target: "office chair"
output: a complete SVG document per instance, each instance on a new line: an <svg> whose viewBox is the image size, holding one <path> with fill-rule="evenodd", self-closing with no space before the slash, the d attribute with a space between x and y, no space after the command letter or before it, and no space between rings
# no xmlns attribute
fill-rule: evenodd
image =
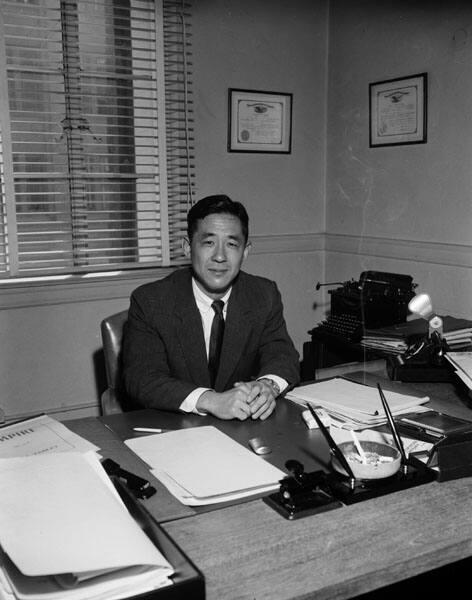
<svg viewBox="0 0 472 600"><path fill-rule="evenodd" d="M126 395L124 391L121 376L121 349L123 333L123 329L128 317L128 310L124 310L103 319L100 326L105 362L105 366L108 388L101 394L101 406L102 414L106 415L123 412L126 404Z"/></svg>

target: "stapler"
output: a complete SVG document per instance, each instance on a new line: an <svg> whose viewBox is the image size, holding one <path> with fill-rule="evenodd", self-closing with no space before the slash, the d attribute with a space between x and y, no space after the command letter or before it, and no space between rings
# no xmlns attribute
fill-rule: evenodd
<svg viewBox="0 0 472 600"><path fill-rule="evenodd" d="M284 464L291 474L280 481L279 491L264 498L264 502L270 506L287 519L292 520L341 507L341 503L330 495L326 481L326 473L320 470L310 473L306 473L302 464L295 460L289 460Z"/></svg>
<svg viewBox="0 0 472 600"><path fill-rule="evenodd" d="M156 493L156 489L152 486L149 481L121 468L119 464L109 458L102 461L102 465L109 476L114 476L124 480L126 485L135 497L143 499L149 498Z"/></svg>

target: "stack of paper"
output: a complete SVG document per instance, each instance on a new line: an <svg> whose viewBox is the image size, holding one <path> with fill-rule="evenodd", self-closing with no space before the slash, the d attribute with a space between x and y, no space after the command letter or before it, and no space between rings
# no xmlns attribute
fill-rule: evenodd
<svg viewBox="0 0 472 600"><path fill-rule="evenodd" d="M289 392L286 397L302 405L309 403L315 407L321 407L326 410L331 418L333 424L338 427L359 430L384 424L387 420L377 388L371 387L340 378L334 378L329 380L298 387ZM393 416L415 411L420 412L427 409L421 405L429 401L428 397L420 398L389 391L384 391L385 395Z"/></svg>
<svg viewBox="0 0 472 600"><path fill-rule="evenodd" d="M204 505L232 500L278 489L280 481L286 474L212 426L201 426L128 440L124 442L149 465L154 476L159 479L176 498L186 505Z"/></svg>
<svg viewBox="0 0 472 600"><path fill-rule="evenodd" d="M390 354L402 354L408 349L409 345L406 340L384 337L366 333L361 340L361 345L374 350L378 350ZM451 350L458 350L472 347L472 330L470 329L456 331L443 333L443 337Z"/></svg>
<svg viewBox="0 0 472 600"><path fill-rule="evenodd" d="M472 352L447 352L445 355L446 359L452 364L454 368L456 373L460 378L467 386L468 388L472 390Z"/></svg>
<svg viewBox="0 0 472 600"><path fill-rule="evenodd" d="M372 350L378 350L390 354L403 354L408 349L408 345L406 341L402 339L384 337L373 334L365 333L361 339L360 344Z"/></svg>
<svg viewBox="0 0 472 600"><path fill-rule="evenodd" d="M459 350L472 347L472 328L467 328L455 331L445 332L443 336L451 350Z"/></svg>
<svg viewBox="0 0 472 600"><path fill-rule="evenodd" d="M410 344L414 343L428 334L429 325L427 319L414 319L406 322L386 327L375 329L366 329L361 340L361 345L371 349L381 351L388 354L399 354L405 352ZM460 350L472 347L472 321L446 315L441 317L443 321L443 337L451 350Z"/></svg>
<svg viewBox="0 0 472 600"><path fill-rule="evenodd" d="M57 453L38 456L0 459L0 479L2 483L0 498L0 543L2 550L0 574L0 598L27 600L116 600L153 590L171 583L173 569L130 515L94 454Z"/></svg>

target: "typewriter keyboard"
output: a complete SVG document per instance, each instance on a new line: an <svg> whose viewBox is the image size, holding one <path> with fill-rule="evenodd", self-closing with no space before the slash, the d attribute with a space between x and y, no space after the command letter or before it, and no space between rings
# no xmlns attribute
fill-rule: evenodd
<svg viewBox="0 0 472 600"><path fill-rule="evenodd" d="M357 342L362 338L362 323L357 317L347 314L338 314L336 315L331 315L324 321L318 325L317 330L332 335L345 337L349 341Z"/></svg>

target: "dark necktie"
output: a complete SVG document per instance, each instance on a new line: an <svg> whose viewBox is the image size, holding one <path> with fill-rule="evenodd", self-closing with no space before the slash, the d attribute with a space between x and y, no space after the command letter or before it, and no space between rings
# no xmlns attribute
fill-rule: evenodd
<svg viewBox="0 0 472 600"><path fill-rule="evenodd" d="M208 366L211 380L211 385L213 386L215 382L219 363L225 324L223 314L224 302L221 300L216 300L212 303L212 307L215 313L212 323L211 330L209 348Z"/></svg>

